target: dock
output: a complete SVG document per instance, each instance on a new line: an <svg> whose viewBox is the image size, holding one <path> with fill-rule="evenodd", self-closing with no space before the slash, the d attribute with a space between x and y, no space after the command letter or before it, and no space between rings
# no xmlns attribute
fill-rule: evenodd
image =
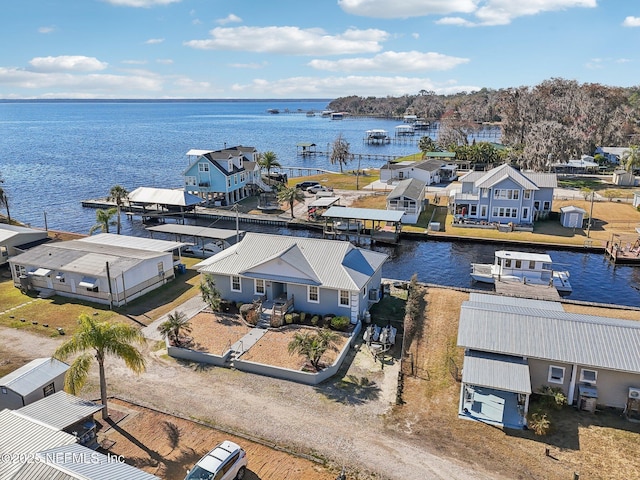
<svg viewBox="0 0 640 480"><path fill-rule="evenodd" d="M560 301L561 297L555 287L551 286L536 284L528 284L517 281L496 280L495 283L495 290L497 294L502 295L523 298L552 301Z"/></svg>
<svg viewBox="0 0 640 480"><path fill-rule="evenodd" d="M607 241L605 248L605 257L614 264L629 265L640 265L640 238L635 239L626 239L614 234L612 237L611 241Z"/></svg>

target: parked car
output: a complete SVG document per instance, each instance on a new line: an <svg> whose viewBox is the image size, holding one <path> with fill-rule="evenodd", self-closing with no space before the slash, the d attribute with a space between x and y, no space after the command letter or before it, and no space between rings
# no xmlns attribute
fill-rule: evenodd
<svg viewBox="0 0 640 480"><path fill-rule="evenodd" d="M317 181L302 181L304 182L297 183L294 188L306 190L308 188L315 185L319 185L321 184Z"/></svg>
<svg viewBox="0 0 640 480"><path fill-rule="evenodd" d="M193 245L183 248L182 252L198 257L205 258L210 257L223 250L224 246L219 243L210 243L203 244L203 246L197 245Z"/></svg>
<svg viewBox="0 0 640 480"><path fill-rule="evenodd" d="M306 191L310 193L315 194L321 191L326 192L332 191L332 189L328 187L318 184L317 185L313 185L306 188Z"/></svg>
<svg viewBox="0 0 640 480"><path fill-rule="evenodd" d="M187 474L184 480L239 480L243 479L246 471L247 459L245 450L235 443L228 440L225 440L201 458Z"/></svg>

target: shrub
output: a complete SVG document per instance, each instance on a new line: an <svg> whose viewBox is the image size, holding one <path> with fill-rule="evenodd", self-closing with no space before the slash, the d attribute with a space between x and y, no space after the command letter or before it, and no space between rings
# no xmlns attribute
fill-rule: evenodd
<svg viewBox="0 0 640 480"><path fill-rule="evenodd" d="M317 316L312 317L311 322L311 323L313 326L317 326L319 322L319 316L315 315Z"/></svg>
<svg viewBox="0 0 640 480"><path fill-rule="evenodd" d="M252 309L247 312L245 319L245 320L248 324L253 325L257 325L260 315L256 309Z"/></svg>
<svg viewBox="0 0 640 480"><path fill-rule="evenodd" d="M290 315L292 315L292 322L296 324L300 323L300 314L296 312L294 312Z"/></svg>
<svg viewBox="0 0 640 480"><path fill-rule="evenodd" d="M551 421L546 411L539 409L529 414L528 423L528 428L532 430L535 434L541 436L545 435L550 432L551 426Z"/></svg>
<svg viewBox="0 0 640 480"><path fill-rule="evenodd" d="M300 322L304 322L307 315L307 313L305 312L300 312Z"/></svg>
<svg viewBox="0 0 640 480"><path fill-rule="evenodd" d="M542 394L541 402L549 408L553 408L557 410L561 409L568 404L567 398L561 388L557 387L552 387L544 385L539 388L539 393Z"/></svg>
<svg viewBox="0 0 640 480"><path fill-rule="evenodd" d="M345 316L336 316L331 319L331 323L330 324L332 329L340 331L344 331L347 330L348 326L349 326L350 322L349 318Z"/></svg>
<svg viewBox="0 0 640 480"><path fill-rule="evenodd" d="M285 314L284 319L286 324L291 324L293 321L293 314L289 313L287 314Z"/></svg>
<svg viewBox="0 0 640 480"><path fill-rule="evenodd" d="M239 301L237 302L236 303L236 307L239 311L243 305L243 302Z"/></svg>
<svg viewBox="0 0 640 480"><path fill-rule="evenodd" d="M251 312L257 313L256 310L255 305L251 304L243 304L239 309L240 313L242 317L245 321L248 321L248 317L250 311Z"/></svg>

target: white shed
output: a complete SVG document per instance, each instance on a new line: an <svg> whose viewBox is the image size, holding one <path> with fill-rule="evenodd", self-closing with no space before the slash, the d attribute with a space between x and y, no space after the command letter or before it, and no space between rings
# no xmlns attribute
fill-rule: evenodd
<svg viewBox="0 0 640 480"><path fill-rule="evenodd" d="M625 170L615 170L613 174L612 182L616 185L621 186L635 186L635 177L633 173Z"/></svg>
<svg viewBox="0 0 640 480"><path fill-rule="evenodd" d="M575 206L565 206L560 209L561 214L560 217L560 221L563 227L572 228L582 228L584 217L586 211L585 210Z"/></svg>
<svg viewBox="0 0 640 480"><path fill-rule="evenodd" d="M0 410L7 408L12 410L20 408L63 390L65 374L69 368L67 364L58 360L47 357L45 358L37 358L12 372L0 378Z"/></svg>

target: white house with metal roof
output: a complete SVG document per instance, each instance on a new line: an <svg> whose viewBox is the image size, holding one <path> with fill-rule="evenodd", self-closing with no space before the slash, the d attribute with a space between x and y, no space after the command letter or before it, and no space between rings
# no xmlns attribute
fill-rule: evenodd
<svg viewBox="0 0 640 480"><path fill-rule="evenodd" d="M18 409L63 390L65 374L69 368L67 364L51 357L36 359L0 378L0 409Z"/></svg>
<svg viewBox="0 0 640 480"><path fill-rule="evenodd" d="M37 243L41 243L48 240L48 234L45 230L41 230L19 226L0 223L0 265L7 263L10 256L20 253L25 250L27 245Z"/></svg>
<svg viewBox="0 0 640 480"><path fill-rule="evenodd" d="M333 314L349 317L353 323L364 316L370 305L379 300L382 266L387 258L386 254L358 248L345 241L295 237L248 232L242 241L196 265L200 273L212 275L223 299L248 303L259 297L266 301L289 305L292 309L320 315Z"/></svg>
<svg viewBox="0 0 640 480"><path fill-rule="evenodd" d="M560 303L472 293L469 301L464 302L461 309L457 344L465 349L459 412L461 417L514 428L525 426L530 396L544 386L560 388L567 397L568 403L592 411L596 405L626 409L629 400L640 396L640 322L564 312Z"/></svg>
<svg viewBox="0 0 640 480"><path fill-rule="evenodd" d="M511 223L515 225L532 225L535 220L546 218L552 209L554 187L557 188L557 177L555 173L547 173L521 172L507 164L503 164L486 172L472 171L460 178L461 188L450 191L449 207L456 219L456 223L468 222L483 223Z"/></svg>
<svg viewBox="0 0 640 480"><path fill-rule="evenodd" d="M394 189L388 195L386 200L387 210L398 211L403 211L402 224L416 224L424 206L425 190L426 185L424 181L415 178L411 178L398 182Z"/></svg>
<svg viewBox="0 0 640 480"><path fill-rule="evenodd" d="M10 259L11 269L14 285L24 291L31 289L39 291L42 296L58 295L87 300L95 302L120 306L152 290L161 286L175 277L174 267L180 260L174 260L174 253L179 256L179 249L184 243L107 234L82 239L40 245Z"/></svg>
<svg viewBox="0 0 640 480"><path fill-rule="evenodd" d="M390 183L411 178L414 178L422 181L427 185L435 184L453 179L455 175L456 168L455 164L447 163L447 159L453 160L456 154L452 152L430 152L432 153L447 154L447 156L442 158L428 158L423 160L413 161L389 162L380 168L380 181Z"/></svg>

